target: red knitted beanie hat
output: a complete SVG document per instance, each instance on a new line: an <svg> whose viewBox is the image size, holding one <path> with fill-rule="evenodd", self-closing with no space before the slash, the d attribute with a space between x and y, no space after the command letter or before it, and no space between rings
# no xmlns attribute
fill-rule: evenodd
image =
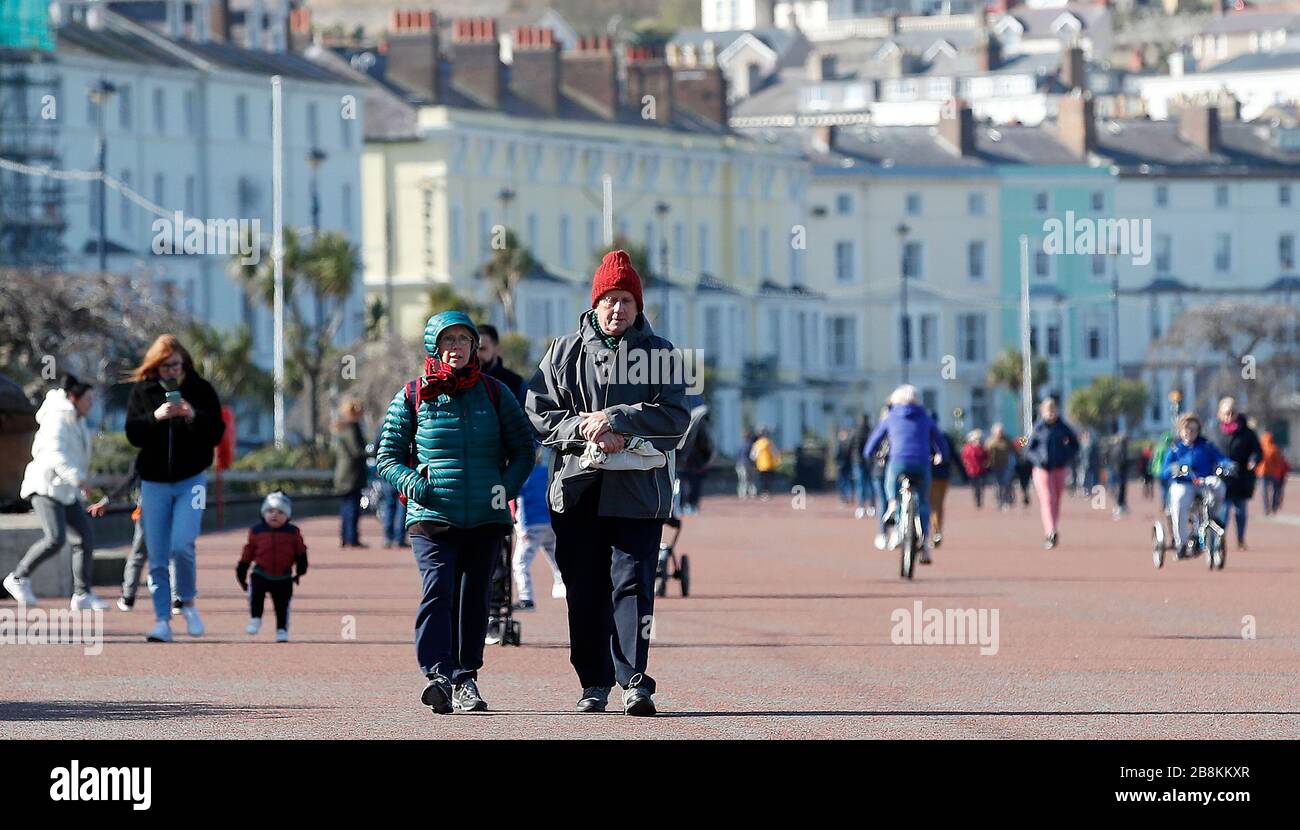
<svg viewBox="0 0 1300 830"><path fill-rule="evenodd" d="M632 294L637 304L638 312L644 309L640 276L633 266L629 255L622 249L612 251L606 254L594 275L591 297L591 303L593 308L603 295L613 290L625 290Z"/></svg>

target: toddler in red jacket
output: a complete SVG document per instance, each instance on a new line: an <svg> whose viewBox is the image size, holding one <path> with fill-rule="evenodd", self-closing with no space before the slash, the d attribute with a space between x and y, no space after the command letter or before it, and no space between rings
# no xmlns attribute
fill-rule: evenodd
<svg viewBox="0 0 1300 830"><path fill-rule="evenodd" d="M245 631L252 636L260 630L265 597L271 595L276 617L276 642L287 642L289 607L294 585L307 570L307 549L300 530L289 521L292 510L291 500L280 491L267 495L261 507L262 521L250 529L249 536L236 569L236 575L241 588L248 592L250 605L250 619ZM250 585L249 574L250 566L252 571Z"/></svg>

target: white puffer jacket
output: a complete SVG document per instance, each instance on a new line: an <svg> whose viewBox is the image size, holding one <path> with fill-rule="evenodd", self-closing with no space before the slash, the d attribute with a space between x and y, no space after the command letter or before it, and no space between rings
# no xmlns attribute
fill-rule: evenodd
<svg viewBox="0 0 1300 830"><path fill-rule="evenodd" d="M38 494L51 498L65 505L70 505L81 498L80 487L88 479L92 450L91 434L83 419L78 416L73 404L62 389L50 390L36 416L38 428L32 447L33 460L27 465L20 494L23 499Z"/></svg>

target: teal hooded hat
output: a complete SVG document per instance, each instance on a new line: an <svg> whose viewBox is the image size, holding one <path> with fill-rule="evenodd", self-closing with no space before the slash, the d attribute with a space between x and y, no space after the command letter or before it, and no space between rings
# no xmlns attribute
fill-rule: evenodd
<svg viewBox="0 0 1300 830"><path fill-rule="evenodd" d="M438 357L439 353L437 346L438 339L443 331L453 326L460 325L467 327L471 331L477 349L480 336L477 328L468 315L461 311L452 310L441 312L430 317L426 325L423 340L426 353L431 357Z"/></svg>

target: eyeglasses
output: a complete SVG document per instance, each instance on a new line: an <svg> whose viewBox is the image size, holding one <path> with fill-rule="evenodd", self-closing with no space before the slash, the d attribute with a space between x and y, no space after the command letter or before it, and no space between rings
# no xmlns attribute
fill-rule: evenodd
<svg viewBox="0 0 1300 830"><path fill-rule="evenodd" d="M447 348L454 346L473 345L474 339L470 336L466 335L450 336L440 338L438 342L440 347Z"/></svg>
<svg viewBox="0 0 1300 830"><path fill-rule="evenodd" d="M615 298L609 295L607 295L599 299L598 304L601 308L608 309L613 309L616 305L621 303L626 306L634 304L635 300L631 298Z"/></svg>
<svg viewBox="0 0 1300 830"><path fill-rule="evenodd" d="M175 361L169 361L159 365L159 369L179 369L183 368L183 360L177 360Z"/></svg>

